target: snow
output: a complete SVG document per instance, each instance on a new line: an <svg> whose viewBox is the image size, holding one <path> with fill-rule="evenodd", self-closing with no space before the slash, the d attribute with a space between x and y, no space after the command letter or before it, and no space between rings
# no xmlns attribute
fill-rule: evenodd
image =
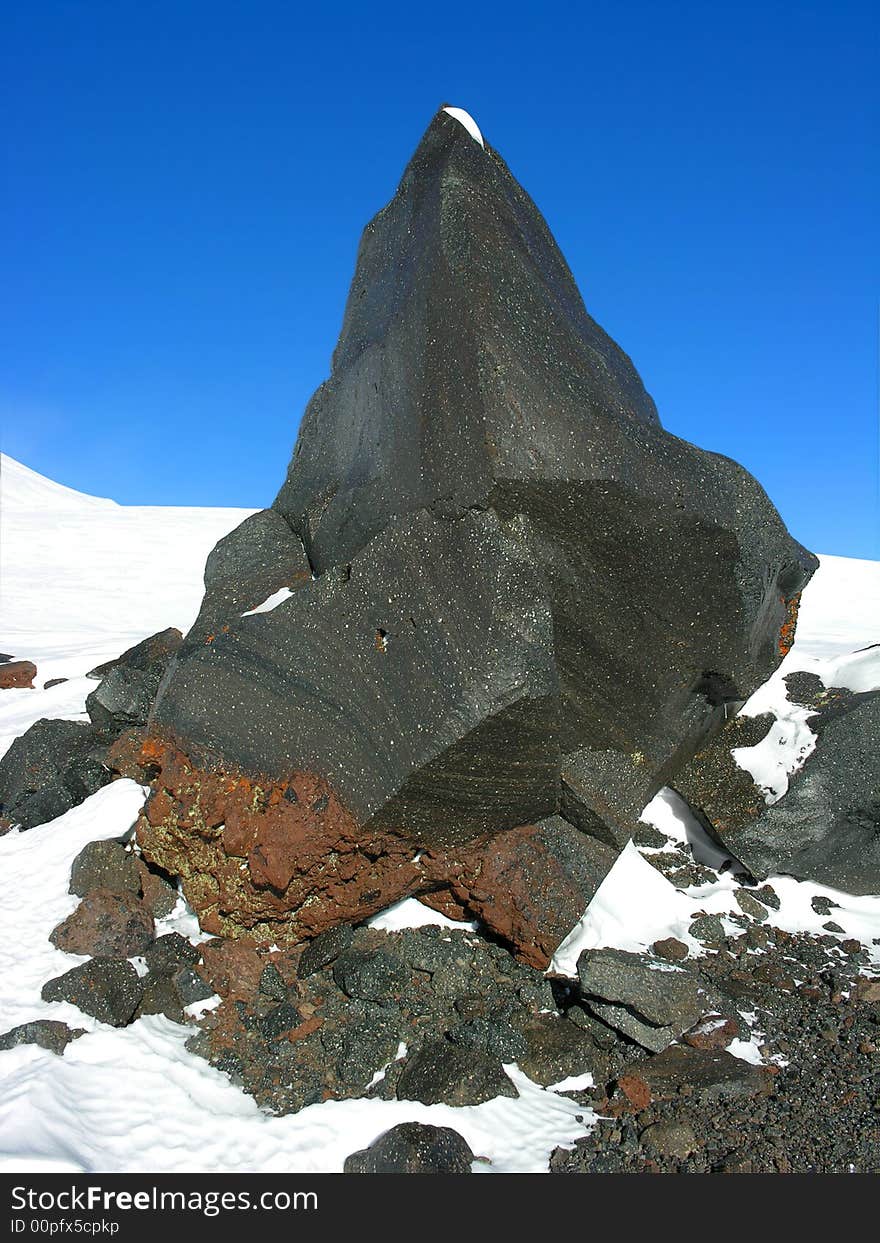
<svg viewBox="0 0 880 1243"><path fill-rule="evenodd" d="M292 596L293 592L288 587L282 587L256 607L241 614L242 617L273 611L279 605Z"/></svg>
<svg viewBox="0 0 880 1243"><path fill-rule="evenodd" d="M402 900L367 920L369 926L390 932L431 925L475 931L478 925L470 921L456 921L412 898Z"/></svg>
<svg viewBox="0 0 880 1243"><path fill-rule="evenodd" d="M462 124L469 134L481 147L485 148L485 144L480 130L477 124L471 115L463 109L449 106L444 108L443 111Z"/></svg>
<svg viewBox="0 0 880 1243"><path fill-rule="evenodd" d="M577 1076L544 1090L512 1064L504 1068L521 1095L466 1108L374 1101L326 1102L281 1119L269 1116L219 1072L184 1048L190 1030L158 1015L112 1030L66 1003L42 1002L42 984L83 960L54 949L47 935L77 904L68 890L70 863L87 841L128 835L146 794L135 782L116 781L52 823L0 837L0 1032L35 1018L56 1018L88 1031L59 1057L32 1045L0 1053L0 1168L7 1170L107 1171L330 1172L341 1170L345 1157L403 1120L451 1126L463 1135L476 1155L475 1171L545 1172L553 1148L570 1145L595 1124L595 1114L561 1094L588 1086L589 1076ZM124 506L64 489L5 456L0 457L0 649L38 664L37 690L7 690L0 695L0 753L39 716L83 718L85 696L95 685L84 673L170 624L186 631L201 605L203 563L212 546L252 510ZM880 649L857 652L880 640L880 565L822 556L820 570L804 594L796 644L780 671L745 707L748 712L775 710L785 732L783 774L796 759L808 724L787 699L781 677L799 667L817 673L827 685L846 683L859 691L880 684ZM727 871L688 891L676 890L631 843L622 853L586 913L553 958L552 972L573 977L581 950L605 945L642 952L659 939L676 935L695 955L706 951L686 931L697 910L728 916L735 908L736 879ZM880 969L880 897L854 897L779 876L771 881L782 903L772 922L788 931L820 932L828 917L815 914L810 899L821 894L835 901L834 921L870 948ZM729 860L708 841L678 796L663 790L642 815L717 869ZM474 930L409 899L372 918L373 927L392 929L430 924ZM195 918L182 901L160 928L202 940ZM748 1060L760 1059L759 1032L730 1049ZM277 593L252 612L266 611L282 602ZM49 690L38 689L51 676L70 680ZM217 1004L214 997L191 1008L203 1010ZM768 776L779 782L779 765Z"/></svg>

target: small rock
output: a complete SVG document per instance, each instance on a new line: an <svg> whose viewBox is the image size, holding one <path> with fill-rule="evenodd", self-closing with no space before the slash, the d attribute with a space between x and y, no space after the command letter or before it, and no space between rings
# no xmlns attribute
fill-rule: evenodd
<svg viewBox="0 0 880 1243"><path fill-rule="evenodd" d="M526 1044L526 1052L517 1058L502 1054L505 1061L516 1060L522 1071L534 1081L544 1086L560 1082L565 1079L596 1070L598 1049L592 1039L581 1029L567 1019L550 1014L536 1016L525 1025L523 1033Z"/></svg>
<svg viewBox="0 0 880 1243"><path fill-rule="evenodd" d="M303 952L300 958L297 971L299 978L305 979L330 964L352 944L353 930L350 925L342 924L323 932L313 939Z"/></svg>
<svg viewBox="0 0 880 1243"><path fill-rule="evenodd" d="M690 925L689 932L695 939L706 945L717 945L723 942L726 937L722 920L719 915L704 915L694 920Z"/></svg>
<svg viewBox="0 0 880 1243"><path fill-rule="evenodd" d="M750 891L753 897L772 910L779 910L781 906L781 901L777 893L768 883Z"/></svg>
<svg viewBox="0 0 880 1243"><path fill-rule="evenodd" d="M405 963L395 954L382 950L363 952L350 950L337 957L333 967L333 976L337 984L349 997L379 1002L392 1001L396 998L409 981L410 973Z"/></svg>
<svg viewBox="0 0 880 1243"><path fill-rule="evenodd" d="M143 994L143 984L131 963L124 959L104 957L96 957L47 982L42 988L41 996L44 1001L63 1001L71 1003L88 1015L116 1027L122 1027L131 1022Z"/></svg>
<svg viewBox="0 0 880 1243"><path fill-rule="evenodd" d="M744 914L760 922L765 921L768 917L768 911L765 905L758 901L748 889L738 889L735 893L735 900Z"/></svg>
<svg viewBox="0 0 880 1243"><path fill-rule="evenodd" d="M674 937L669 937L654 943L652 947L652 952L665 960L678 962L688 958L688 948L686 944Z"/></svg>
<svg viewBox="0 0 880 1243"><path fill-rule="evenodd" d="M464 1139L453 1129L416 1123L403 1123L387 1132L366 1149L353 1153L344 1162L344 1173L361 1174L399 1173L410 1174L469 1174L474 1156Z"/></svg>
<svg viewBox="0 0 880 1243"><path fill-rule="evenodd" d="M138 868L142 895L144 904L151 912L155 919L161 919L170 915L176 907L179 895L177 889L157 870L138 859Z"/></svg>
<svg viewBox="0 0 880 1243"><path fill-rule="evenodd" d="M67 683L68 679L64 677L59 677L57 678L49 679L44 684L44 689L48 690L59 684Z"/></svg>
<svg viewBox="0 0 880 1243"><path fill-rule="evenodd" d="M198 972L189 966L183 966L173 973L172 980L173 985L183 1007L202 1001L214 996L214 991Z"/></svg>
<svg viewBox="0 0 880 1243"><path fill-rule="evenodd" d="M814 912L819 915L829 915L831 908L838 908L838 904L826 896L816 895L811 898L811 906Z"/></svg>
<svg viewBox="0 0 880 1243"><path fill-rule="evenodd" d="M0 1036L0 1051L5 1051L23 1044L34 1044L59 1055L63 1054L67 1044L85 1034L85 1029L72 1029L65 1023L52 1020L34 1020L14 1028Z"/></svg>
<svg viewBox="0 0 880 1243"><path fill-rule="evenodd" d="M108 839L88 843L74 859L71 869L69 892L83 898L95 889L108 889L117 893L126 892L139 896L142 891L137 857L116 840Z"/></svg>
<svg viewBox="0 0 880 1243"><path fill-rule="evenodd" d="M85 896L73 913L53 930L49 939L59 949L71 954L92 955L97 957L126 958L142 954L153 941L155 929L153 919L146 907L131 893L116 893L108 889L95 889Z"/></svg>
<svg viewBox="0 0 880 1243"><path fill-rule="evenodd" d="M499 1096L518 1097L518 1092L503 1070L500 1061L491 1059L472 1049L463 1048L444 1038L428 1039L420 1049L408 1057L398 1082L397 1095L400 1100L418 1100L425 1104L445 1104L459 1106L479 1104Z"/></svg>
<svg viewBox="0 0 880 1243"><path fill-rule="evenodd" d="M178 933L174 932L158 937L145 952L144 957L148 968L152 973L171 975L181 967L194 965L201 956L199 948L193 945Z"/></svg>
<svg viewBox="0 0 880 1243"><path fill-rule="evenodd" d="M682 1036L683 1042L691 1047L699 1049L724 1049L735 1039L739 1036L740 1030L739 1023L733 1018L720 1015L707 1015L693 1028Z"/></svg>
<svg viewBox="0 0 880 1243"><path fill-rule="evenodd" d="M823 929L828 932L835 934L841 934L845 933L845 929L840 925L833 921L828 921L822 925Z"/></svg>
<svg viewBox="0 0 880 1243"><path fill-rule="evenodd" d="M37 673L37 666L29 661L15 661L0 664L0 689L33 689L33 683Z"/></svg>
<svg viewBox="0 0 880 1243"><path fill-rule="evenodd" d="M264 996L280 1002L286 1000L288 993L288 988L283 978L274 963L270 963L264 968L259 981L259 990Z"/></svg>
<svg viewBox="0 0 880 1243"><path fill-rule="evenodd" d="M774 1075L764 1067L754 1065L735 1057L724 1050L694 1048L676 1044L654 1055L624 1067L618 1079L618 1086L624 1076L636 1076L646 1084L654 1102L674 1098L686 1089L687 1093L709 1101L734 1096L752 1097L769 1093L774 1086Z"/></svg>
<svg viewBox="0 0 880 1243"><path fill-rule="evenodd" d="M640 1138L645 1145L662 1155L684 1160L700 1146L692 1128L685 1123L671 1121L654 1123L646 1128L641 1134Z"/></svg>

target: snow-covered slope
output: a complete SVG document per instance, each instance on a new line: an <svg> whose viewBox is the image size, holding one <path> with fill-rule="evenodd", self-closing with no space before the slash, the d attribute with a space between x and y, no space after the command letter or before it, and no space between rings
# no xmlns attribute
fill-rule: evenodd
<svg viewBox="0 0 880 1243"><path fill-rule="evenodd" d="M53 1017L90 1031L59 1057L31 1045L0 1053L0 1168L8 1170L165 1171L337 1171L346 1156L401 1120L418 1120L456 1127L495 1171L542 1171L553 1148L571 1143L591 1125L592 1113L567 1097L539 1088L512 1068L520 1096L462 1109L405 1102L327 1102L287 1118L268 1118L224 1076L184 1049L187 1031L162 1017L149 1017L119 1031L106 1027L67 1005L40 1000L41 984L78 962L50 945L47 934L77 903L67 891L70 862L87 841L125 835L143 803L144 792L130 781L118 781L51 824L0 838L0 1032L33 1018ZM86 694L96 685L84 673L149 634L172 624L186 630L199 608L204 560L212 545L249 511L123 506L60 487L4 456L0 471L0 650L38 664L38 688L52 676L70 679L56 688L0 691L0 753L39 716L81 716ZM571 971L580 946L604 944L640 948L667 934L688 938L686 927L696 897L704 910L730 910L734 883L728 875L694 895L678 891L630 845L616 865L556 964ZM842 655L880 640L880 564L822 556L820 570L804 595L796 646L762 695L784 705L781 675L796 668L849 668ZM880 935L880 900L839 898L835 918L854 936ZM782 879L780 926L811 927L817 923L808 901L820 888ZM673 801L664 793L653 803L649 817L665 831L684 839L687 827ZM400 927L415 909L417 922L437 917L415 903L404 903L385 919ZM198 931L182 905L160 930Z"/></svg>

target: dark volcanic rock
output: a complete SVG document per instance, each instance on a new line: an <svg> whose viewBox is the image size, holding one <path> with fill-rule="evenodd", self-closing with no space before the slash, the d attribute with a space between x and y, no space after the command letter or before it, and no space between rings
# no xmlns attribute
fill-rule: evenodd
<svg viewBox="0 0 880 1243"><path fill-rule="evenodd" d="M33 682L37 675L37 666L29 661L13 661L0 664L0 689L16 689L20 688L33 689Z"/></svg>
<svg viewBox="0 0 880 1243"><path fill-rule="evenodd" d="M453 1129L416 1123L405 1123L392 1128L367 1148L352 1154L344 1162L344 1172L351 1174L403 1173L408 1174L470 1174L474 1155L463 1138Z"/></svg>
<svg viewBox="0 0 880 1243"><path fill-rule="evenodd" d="M814 710L807 723L817 736L816 748L789 780L789 790L775 803L769 806L748 772L738 767L729 750L733 747L754 745L765 734L773 718L737 718L675 778L675 786L702 815L711 831L757 877L783 872L855 894L880 893L880 692L853 693L839 688L826 688L814 674L793 674L786 679L789 695Z"/></svg>
<svg viewBox="0 0 880 1243"><path fill-rule="evenodd" d="M23 1044L35 1044L61 1056L68 1044L86 1033L84 1029L72 1029L65 1023L52 1020L34 1020L14 1028L0 1036L0 1051L5 1051Z"/></svg>
<svg viewBox="0 0 880 1243"><path fill-rule="evenodd" d="M108 889L118 893L127 892L139 896L141 892L141 880L137 857L118 840L107 839L87 843L75 858L71 867L69 892L83 898L92 890L98 888Z"/></svg>
<svg viewBox="0 0 880 1243"><path fill-rule="evenodd" d="M68 953L113 958L126 958L142 954L154 940L154 922L150 913L141 901L130 892L115 893L109 889L94 889L86 895L71 915L54 929L49 938L56 947Z"/></svg>
<svg viewBox="0 0 880 1243"><path fill-rule="evenodd" d="M535 962L546 962L564 932L562 914L589 897L647 801L776 665L792 639L798 596L817 562L789 536L759 485L737 464L667 435L630 360L590 317L541 215L494 150L479 145L442 110L432 121L392 201L364 232L333 369L306 411L287 479L273 505L223 540L208 560L204 608L162 684L150 722L152 757L161 774L140 832L145 853L182 879L186 894L212 931L249 930L299 940L418 891L475 912ZM533 839L506 852L507 903L461 881L452 858L466 848L485 861L504 853L500 836L525 827ZM511 914L533 885L540 889L540 914ZM535 864L535 825L560 858ZM586 847L559 825L574 825Z"/></svg>
<svg viewBox="0 0 880 1243"><path fill-rule="evenodd" d="M112 775L103 762L104 752L101 735L88 724L69 721L41 719L13 743L0 762L0 814L28 829L61 815L110 781Z"/></svg>
<svg viewBox="0 0 880 1243"><path fill-rule="evenodd" d="M150 709L170 660L182 643L182 635L178 630L171 628L146 639L114 660L93 670L88 676L101 676L100 685L86 698L86 709L93 724L104 735L114 738L125 729L146 724Z"/></svg>
<svg viewBox="0 0 880 1243"><path fill-rule="evenodd" d="M117 1027L125 1026L132 1021L143 994L144 987L133 966L124 958L96 957L47 982L42 988L41 996L44 1001L63 1001L71 1003L85 1013L101 1021Z"/></svg>
<svg viewBox="0 0 880 1243"><path fill-rule="evenodd" d="M511 1097L519 1096L516 1089L503 1070L500 1061L471 1048L463 1047L441 1037L426 1041L419 1050L408 1058L398 1081L397 1094L399 1099L418 1100L425 1104L443 1103L455 1106L476 1105L501 1095Z"/></svg>
<svg viewBox="0 0 880 1243"><path fill-rule="evenodd" d="M765 1094L773 1090L774 1076L766 1067L756 1066L732 1055L723 1049L708 1049L673 1045L656 1055L630 1064L621 1071L618 1081L634 1077L646 1085L651 1100L661 1100L676 1097L684 1086L689 1093L698 1094L707 1101L736 1096L748 1097Z"/></svg>
<svg viewBox="0 0 880 1243"><path fill-rule="evenodd" d="M585 950L578 962L578 973L585 1004L599 1018L648 1049L658 1052L695 1024L719 998L694 972L661 959L614 949Z"/></svg>

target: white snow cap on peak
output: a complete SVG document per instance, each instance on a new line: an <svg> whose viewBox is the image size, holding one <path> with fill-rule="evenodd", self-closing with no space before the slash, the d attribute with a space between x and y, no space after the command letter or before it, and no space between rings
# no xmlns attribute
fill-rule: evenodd
<svg viewBox="0 0 880 1243"><path fill-rule="evenodd" d="M469 134L479 145L485 149L484 141L480 129L470 114L463 109L455 107L448 106L443 108L444 112L449 115L462 124Z"/></svg>

